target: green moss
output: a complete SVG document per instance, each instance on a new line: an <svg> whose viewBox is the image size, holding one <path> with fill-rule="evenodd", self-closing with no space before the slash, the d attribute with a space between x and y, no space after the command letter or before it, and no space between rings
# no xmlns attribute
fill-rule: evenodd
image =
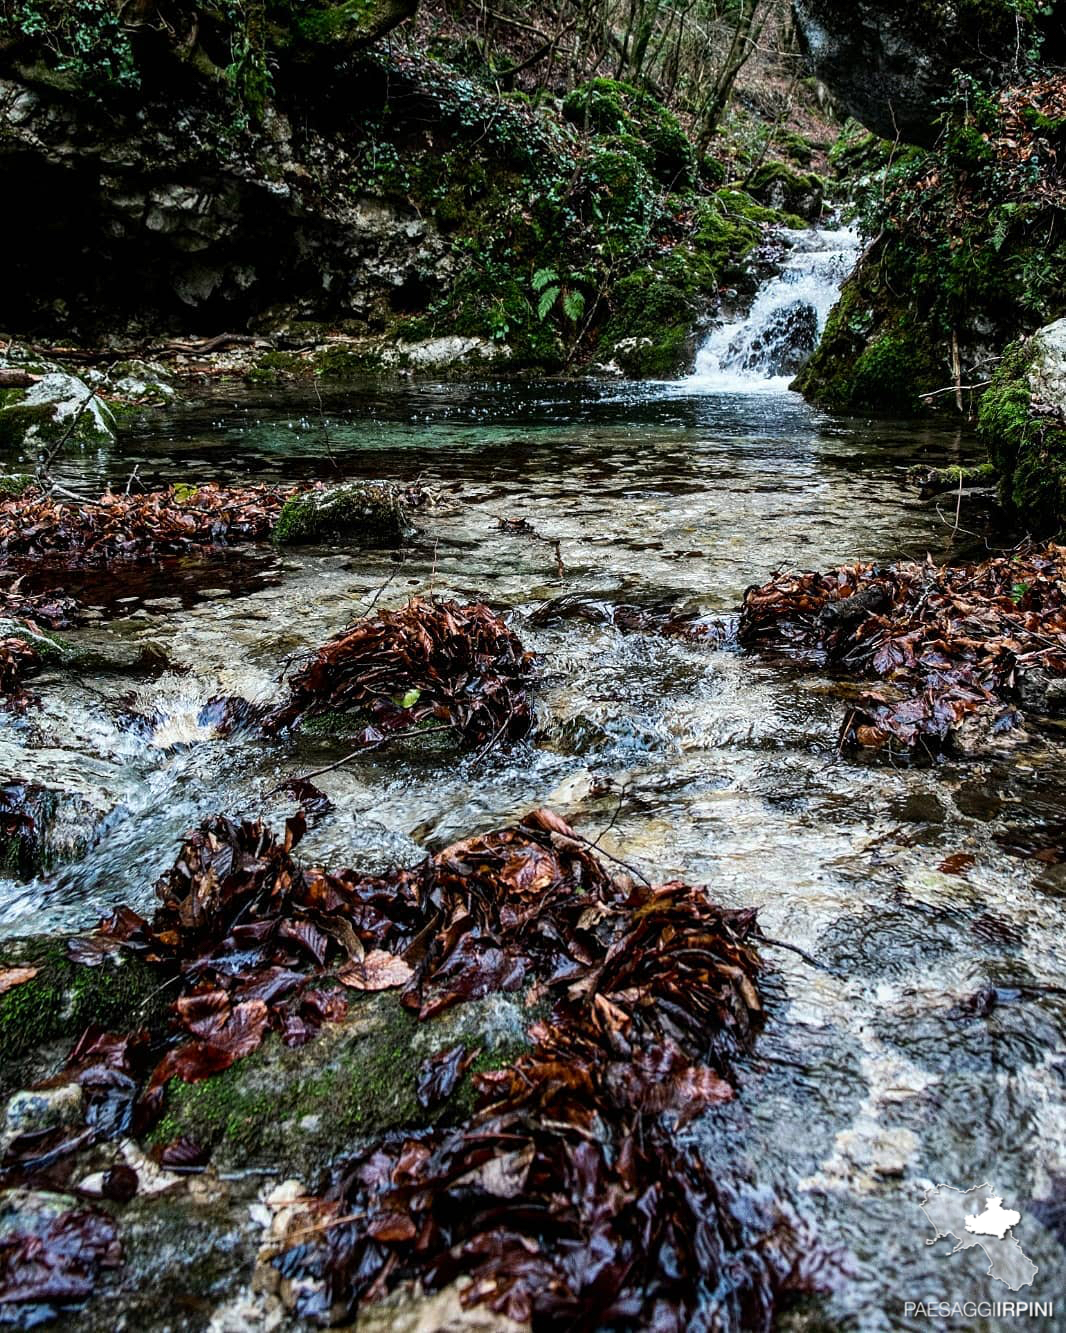
<svg viewBox="0 0 1066 1333"><path fill-rule="evenodd" d="M280 512L271 537L279 545L315 542L339 537L356 538L362 545L383 546L400 544L407 530L406 511L396 489L385 482L351 482L339 486L300 492L290 498Z"/></svg>
<svg viewBox="0 0 1066 1333"><path fill-rule="evenodd" d="M31 474L25 473L0 474L0 499L18 498L25 494L27 490L36 484L36 478Z"/></svg>
<svg viewBox="0 0 1066 1333"><path fill-rule="evenodd" d="M380 356L377 352L347 345L325 348L315 353L311 361L312 370L325 379L347 379L357 377L371 370L381 369Z"/></svg>
<svg viewBox="0 0 1066 1333"><path fill-rule="evenodd" d="M695 181L696 154L676 116L649 94L627 83L605 78L597 78L571 91L563 102L564 115L575 125L600 135L628 137L635 145L644 164L659 181L674 188L690 188Z"/></svg>
<svg viewBox="0 0 1066 1333"><path fill-rule="evenodd" d="M34 429L43 433L53 420L53 407L48 404L24 404L13 401L0 409L0 447L18 448L24 444L29 433ZM17 393L21 392L16 390L8 393Z"/></svg>
<svg viewBox="0 0 1066 1333"><path fill-rule="evenodd" d="M160 1024L167 1000L158 993L160 978L156 972L130 956L122 955L91 968L68 960L64 940L6 941L0 948L0 967L33 966L39 969L36 977L0 995L0 1087L7 1091L19 1086L42 1046L62 1040L72 1044L90 1024L127 1029L140 1023L149 1026Z"/></svg>
<svg viewBox="0 0 1066 1333"><path fill-rule="evenodd" d="M328 1026L310 1045L287 1049L273 1033L255 1053L218 1075L192 1085L177 1079L168 1084L166 1114L151 1136L158 1143L185 1134L215 1149L216 1164L266 1162L293 1170L320 1164L357 1142L400 1127L417 1127L467 1114L474 1099L469 1077L443 1106L428 1112L417 1103L417 1073L425 1057L458 1043L482 1048L473 1072L505 1065L527 1044L522 1034L528 1015L504 1031L489 1031L498 1002L492 999L464 1004L424 1023L402 1006L395 991L368 996L350 993L351 1009L343 1023ZM516 1018L520 1012L515 1001L502 1001Z"/></svg>
<svg viewBox="0 0 1066 1333"><path fill-rule="evenodd" d="M262 355L247 373L246 377L250 382L272 384L311 374L312 368L305 359L293 352L269 351Z"/></svg>
<svg viewBox="0 0 1066 1333"><path fill-rule="evenodd" d="M816 219L822 212L826 184L816 173L796 171L783 163L771 161L762 163L745 182L747 192L766 206L810 220Z"/></svg>
<svg viewBox="0 0 1066 1333"><path fill-rule="evenodd" d="M1057 533L1066 525L1066 421L1060 416L1034 411L1028 379L1037 352L1033 342L1020 343L1009 348L980 404L979 430L1001 479L1000 492L1003 501L1030 531L1042 534Z"/></svg>

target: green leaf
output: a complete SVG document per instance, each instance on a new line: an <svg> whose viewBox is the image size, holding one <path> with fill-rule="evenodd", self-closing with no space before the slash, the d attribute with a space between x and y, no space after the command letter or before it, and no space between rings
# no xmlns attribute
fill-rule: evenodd
<svg viewBox="0 0 1066 1333"><path fill-rule="evenodd" d="M399 700L399 705L401 708L408 709L414 706L420 698L422 692L418 689L410 689Z"/></svg>
<svg viewBox="0 0 1066 1333"><path fill-rule="evenodd" d="M538 306L538 317L542 322L547 316L553 307L559 295L559 286L551 286L541 294Z"/></svg>
<svg viewBox="0 0 1066 1333"><path fill-rule="evenodd" d="M180 504L184 503L196 496L199 488L195 486L184 483L177 483L174 487L174 498Z"/></svg>
<svg viewBox="0 0 1066 1333"><path fill-rule="evenodd" d="M534 292L541 292L547 285L558 282L558 274L554 269L548 268L543 268L538 270L533 274L532 281L532 285Z"/></svg>
<svg viewBox="0 0 1066 1333"><path fill-rule="evenodd" d="M563 298L563 310L569 320L575 323L581 318L585 308L585 297L581 292L572 291L566 293Z"/></svg>

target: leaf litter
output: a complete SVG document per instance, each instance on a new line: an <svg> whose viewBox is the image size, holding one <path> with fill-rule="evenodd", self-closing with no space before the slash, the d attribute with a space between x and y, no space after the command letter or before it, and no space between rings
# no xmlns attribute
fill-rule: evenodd
<svg viewBox="0 0 1066 1333"><path fill-rule="evenodd" d="M85 1033L53 1085L77 1081L85 1096L84 1124L15 1139L4 1162L5 1182L62 1188L72 1153L123 1134L145 1134L163 1112L169 1079L204 1080L253 1053L271 1032L287 1046L311 1041L326 1024L340 1022L361 990L394 988L402 1005L423 1021L461 1002L498 992L522 992L535 1009L527 1050L505 1068L469 1075L478 1050L455 1044L417 1069L417 1098L427 1108L441 1106L467 1076L473 1078L475 1109L467 1122L392 1134L340 1161L302 1215L311 1222L274 1256L296 1316L329 1325L409 1281L435 1291L466 1275L463 1301L540 1327L714 1328L723 1310L736 1326L767 1331L787 1295L823 1285L822 1257L782 1204L757 1208L677 1134L696 1115L736 1097L736 1059L750 1049L763 1021L756 912L715 906L702 890L675 881L653 886L610 875L580 835L550 811L537 810L515 826L464 840L417 865L380 875L302 866L293 855L306 826L300 811L277 837L262 824L214 817L188 836L174 865L155 886L160 903L150 921L125 906L68 949L73 960L91 968L116 951L134 953L174 991L168 1032ZM201 1145L181 1138L156 1150L160 1163L201 1170L207 1155ZM0 1301L19 1299L19 1277L11 1268L0 1282ZM137 1181L113 1180L112 1197L129 1196ZM98 1262L88 1241L83 1268Z"/></svg>
<svg viewBox="0 0 1066 1333"><path fill-rule="evenodd" d="M314 717L342 712L364 719L361 742L369 747L416 729L449 729L463 745L490 747L499 741L519 739L528 732L533 722L532 693L533 658L502 618L481 602L460 607L455 601L415 598L398 611L382 610L361 620L318 649L289 679L289 699L265 719L266 731L276 733Z"/></svg>
<svg viewBox="0 0 1066 1333"><path fill-rule="evenodd" d="M745 646L785 652L806 665L827 666L854 676L884 682L861 695L842 723L840 739L845 748L869 747L933 754L950 747L961 722L974 714L992 715L996 728L1010 728L1016 720L1020 681L1029 673L1066 675L1066 547L1051 544L976 563L937 567L932 562L845 566L829 572L784 572L745 593L737 634Z"/></svg>

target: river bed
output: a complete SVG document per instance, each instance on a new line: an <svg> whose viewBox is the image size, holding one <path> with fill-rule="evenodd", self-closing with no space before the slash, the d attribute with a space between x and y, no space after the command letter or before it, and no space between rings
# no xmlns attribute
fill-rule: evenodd
<svg viewBox="0 0 1066 1333"><path fill-rule="evenodd" d="M741 1075L742 1097L685 1131L771 1194L787 1199L840 1264L839 1291L819 1305L818 1328L924 1328L903 1314L905 1301L1006 1299L1012 1294L986 1277L983 1253L925 1244L931 1228L917 1206L928 1183L989 1184L1023 1215L1013 1234L1040 1270L1028 1299L1052 1299L1064 1273L1062 1182L1066 1169L1061 866L1013 854L1000 843L1064 818L1063 743L1036 730L975 756L917 769L847 763L836 751L841 705L836 684L733 648L619 631L604 614L615 603L680 606L729 619L747 586L783 566L820 567L857 560L949 555L953 515L917 501L907 470L969 460L973 444L964 434L925 423L866 423L827 418L785 391L706 393L699 385L360 385L331 390L214 395L197 407L153 418L115 447L67 457L59 480L88 494L106 484L380 477L422 482L436 497L403 555L346 549L254 550L62 583L98 609L98 620L70 637L111 651L151 644L167 665L152 678L118 673L36 679L42 704L0 728L0 773L80 793L96 827L86 855L29 884L0 880L0 928L6 936L89 926L120 900L144 910L185 829L214 812L279 821L294 808L278 784L342 757L345 744L325 738L283 744L216 732L213 697L277 698L284 665L367 610L429 592L502 608L539 663L537 734L527 743L476 762L394 750L368 755L317 779L336 805L300 848L304 858L369 867L409 861L546 804L654 879L685 878L729 906L758 905L765 932L814 954L824 967L772 948L769 1024ZM1008 1323L977 1317L954 1326L997 1329ZM545 604L570 597L567 614L544 615Z"/></svg>

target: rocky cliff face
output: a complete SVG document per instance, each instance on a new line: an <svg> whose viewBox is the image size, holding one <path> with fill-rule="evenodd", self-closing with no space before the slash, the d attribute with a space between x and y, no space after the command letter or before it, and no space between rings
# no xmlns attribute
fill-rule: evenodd
<svg viewBox="0 0 1066 1333"><path fill-rule="evenodd" d="M4 314L8 327L48 335L91 337L139 330L240 327L256 316L360 320L372 327L448 276L449 260L438 229L403 202L385 198L359 172L358 141L334 130L348 116L358 125L385 99L386 73L369 63L362 68L357 92L340 77L317 89L312 116L303 90L294 89L286 107L266 107L257 124L239 124L227 102L201 87L187 89L184 97L107 103L11 78L0 79L0 163L8 188L7 296Z"/></svg>
<svg viewBox="0 0 1066 1333"><path fill-rule="evenodd" d="M1061 59L1065 42L1061 17L1055 18L1056 5L1037 5L1031 0L916 0L908 5L885 0L793 0L798 32L813 69L849 113L881 138L928 146L939 136L938 118L958 70L986 83L1002 84L1017 78L1036 42L1044 42L1046 59Z"/></svg>

